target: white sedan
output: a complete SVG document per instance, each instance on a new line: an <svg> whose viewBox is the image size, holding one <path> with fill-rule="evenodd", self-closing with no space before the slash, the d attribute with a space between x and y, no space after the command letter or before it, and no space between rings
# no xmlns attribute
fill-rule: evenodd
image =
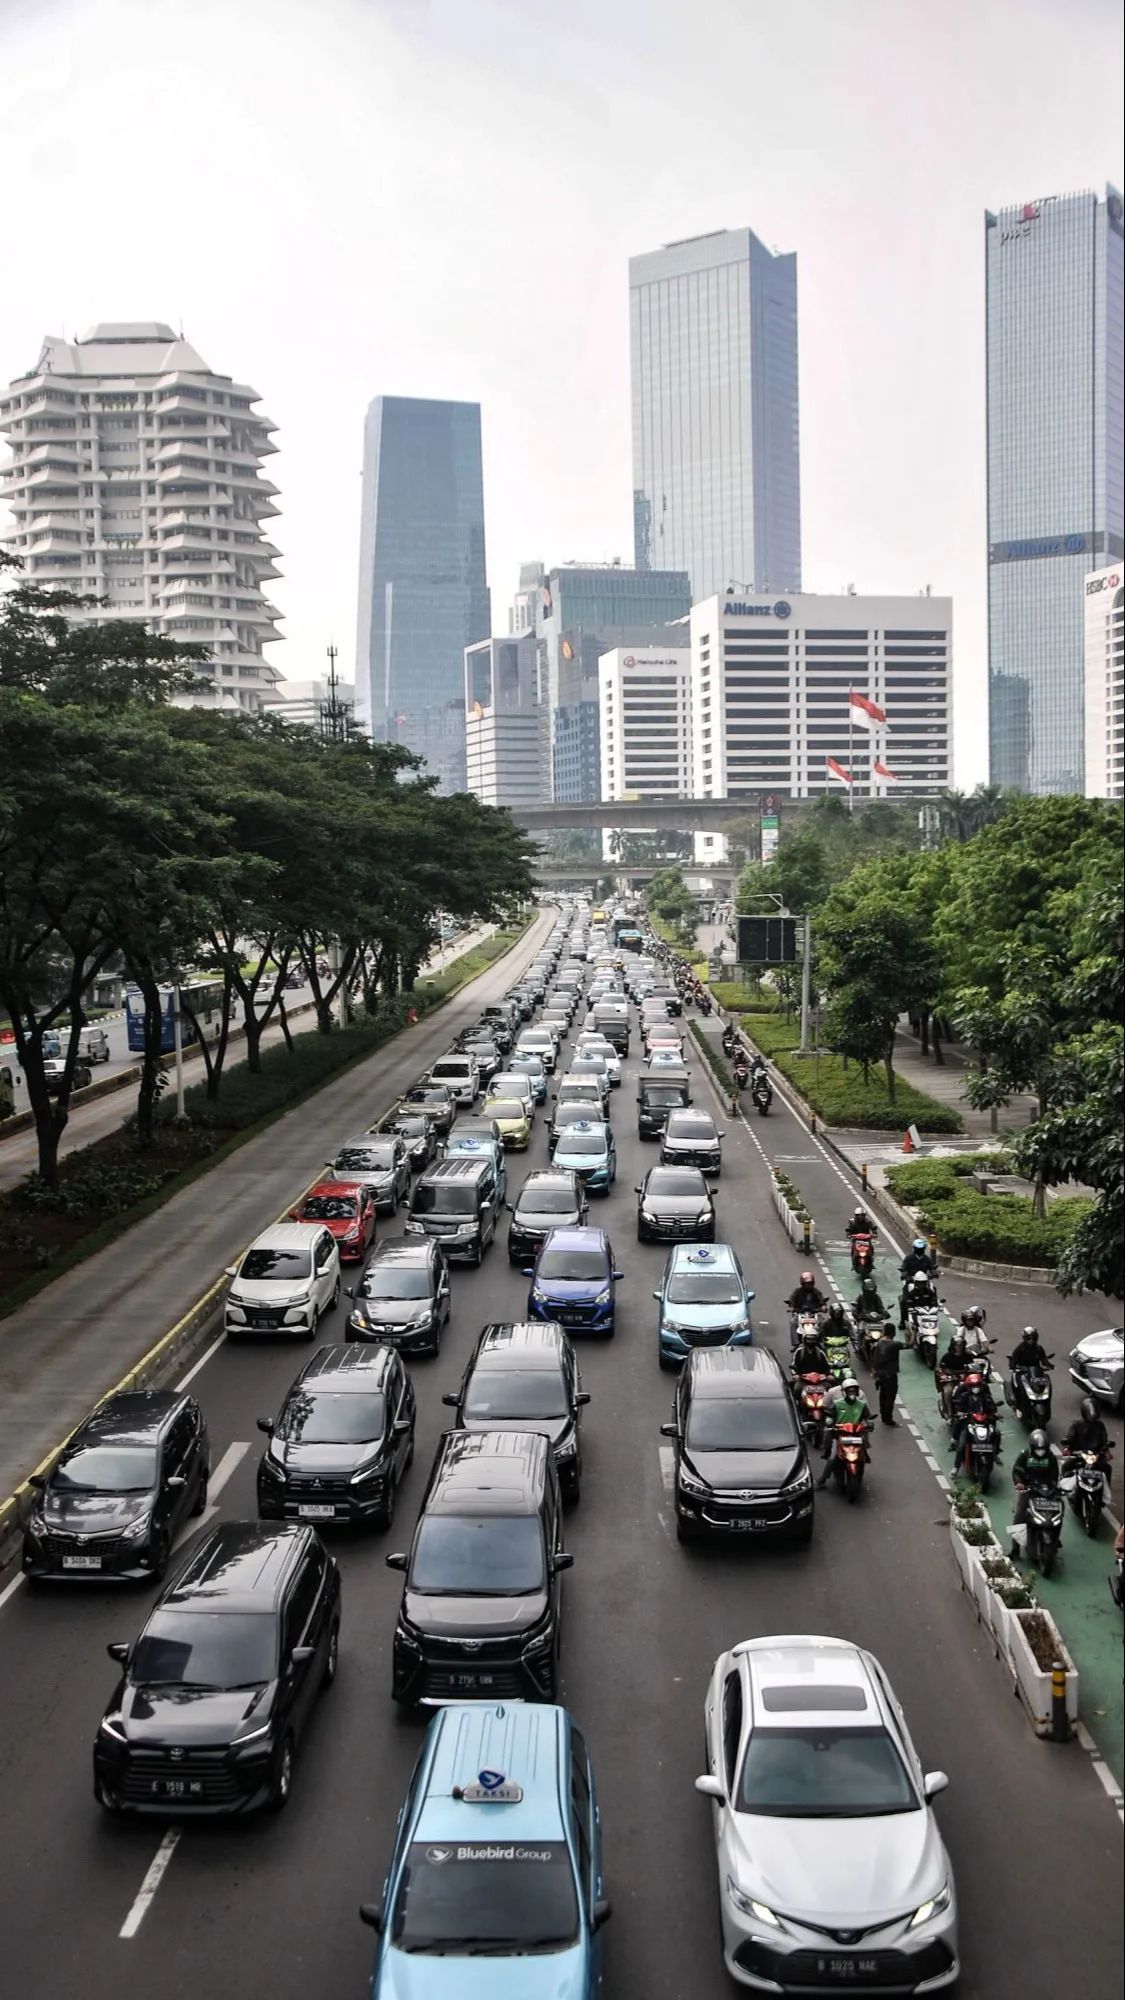
<svg viewBox="0 0 1125 2000"><path fill-rule="evenodd" d="M951 1865L930 1802L949 1782L943 1772L924 1773L890 1683L874 1657L849 1642L813 1634L745 1640L717 1660L704 1707L708 1768L695 1787L712 1801L725 1965L736 1983L764 1992L892 1989L905 1994L938 1992L958 1977L957 1913Z"/></svg>

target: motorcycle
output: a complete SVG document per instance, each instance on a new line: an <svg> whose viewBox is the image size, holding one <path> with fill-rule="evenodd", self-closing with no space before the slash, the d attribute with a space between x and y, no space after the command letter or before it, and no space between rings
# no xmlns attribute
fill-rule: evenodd
<svg viewBox="0 0 1125 2000"><path fill-rule="evenodd" d="M791 1347L794 1351L803 1339L817 1340L820 1336L820 1316L814 1312L804 1311L790 1314L790 1333Z"/></svg>
<svg viewBox="0 0 1125 2000"><path fill-rule="evenodd" d="M836 1425L830 1469L832 1478L843 1488L850 1503L854 1504L861 1493L866 1463L869 1459L867 1440L867 1427L865 1423L840 1422Z"/></svg>
<svg viewBox="0 0 1125 2000"><path fill-rule="evenodd" d="M932 1370L936 1367L940 1336L940 1306L919 1306L911 1309L908 1316L908 1344L913 1346L925 1365Z"/></svg>
<svg viewBox="0 0 1125 2000"><path fill-rule="evenodd" d="M851 1238L851 1262L853 1270L861 1278L872 1275L874 1267L874 1243L872 1235L865 1231L856 1231Z"/></svg>
<svg viewBox="0 0 1125 2000"><path fill-rule="evenodd" d="M869 1368L872 1364L872 1350L881 1330L885 1316L882 1312L871 1314L854 1314L851 1326L851 1342L857 1357L863 1360Z"/></svg>
<svg viewBox="0 0 1125 2000"><path fill-rule="evenodd" d="M734 1063L732 1073L736 1088L740 1091L744 1090L749 1080L749 1068L745 1061L738 1060Z"/></svg>
<svg viewBox="0 0 1125 2000"><path fill-rule="evenodd" d="M1000 1441L998 1412L973 1409L968 1419L962 1445L962 1471L976 1482L982 1492L987 1492L999 1453Z"/></svg>
<svg viewBox="0 0 1125 2000"><path fill-rule="evenodd" d="M1052 1357L1048 1356L1047 1367L1014 1368L1008 1378L1005 1389L1006 1399L1019 1418L1031 1429L1048 1427L1052 1410L1052 1390L1049 1372Z"/></svg>
<svg viewBox="0 0 1125 2000"><path fill-rule="evenodd" d="M709 996L704 993L698 999L698 1004L699 1010L705 1018L710 1016L713 1004Z"/></svg>
<svg viewBox="0 0 1125 2000"><path fill-rule="evenodd" d="M797 1393L799 1418L806 1437L815 1448L819 1449L823 1443L825 1420L825 1400L831 1378L819 1373L795 1378Z"/></svg>
<svg viewBox="0 0 1125 2000"><path fill-rule="evenodd" d="M759 1072L755 1078L752 1091L752 1101L760 1116L768 1115L772 1102L773 1091L770 1082L763 1072Z"/></svg>
<svg viewBox="0 0 1125 2000"><path fill-rule="evenodd" d="M1027 1558L1037 1565L1044 1579L1050 1577L1059 1552L1065 1503L1057 1488L1031 1487L1028 1491L1028 1503L1025 1523L1013 1525L1013 1556L1017 1553L1017 1538L1024 1540Z"/></svg>
<svg viewBox="0 0 1125 2000"><path fill-rule="evenodd" d="M963 1372L955 1369L937 1369L936 1378L939 1405L943 1419L948 1423L952 1416L953 1396L963 1377Z"/></svg>
<svg viewBox="0 0 1125 2000"><path fill-rule="evenodd" d="M1084 1450L1073 1453L1061 1469L1060 1488L1081 1521L1088 1537L1096 1535L1098 1524L1105 1505L1105 1486L1100 1454Z"/></svg>
<svg viewBox="0 0 1125 2000"><path fill-rule="evenodd" d="M840 1383L850 1374L852 1365L851 1356L851 1342L847 1332L825 1334L822 1341L829 1364L830 1371L835 1382Z"/></svg>
<svg viewBox="0 0 1125 2000"><path fill-rule="evenodd" d="M733 1055L736 1045L737 1038L733 1029L729 1027L724 1030L721 1043L723 1054L729 1058Z"/></svg>

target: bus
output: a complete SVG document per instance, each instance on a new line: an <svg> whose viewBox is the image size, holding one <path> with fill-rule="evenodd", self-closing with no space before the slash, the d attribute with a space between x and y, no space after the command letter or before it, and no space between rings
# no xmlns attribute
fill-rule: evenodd
<svg viewBox="0 0 1125 2000"><path fill-rule="evenodd" d="M184 1048L198 1040L196 1020L205 1039L217 1039L221 1028L224 996L224 981L220 978L185 981L180 989L182 1005L181 1040ZM143 1053L145 1046L145 1005L142 990L135 986L127 986L124 998L128 1049ZM161 1018L160 1052L170 1052L174 1047L174 986L168 985L159 987Z"/></svg>

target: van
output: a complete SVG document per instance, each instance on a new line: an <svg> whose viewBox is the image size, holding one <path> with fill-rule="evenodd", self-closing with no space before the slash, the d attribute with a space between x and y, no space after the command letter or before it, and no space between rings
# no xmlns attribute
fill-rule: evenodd
<svg viewBox="0 0 1125 2000"><path fill-rule="evenodd" d="M638 1136L643 1139L661 1138L670 1110L688 1107L691 1102L691 1086L688 1072L667 1069L640 1076L637 1089L637 1122Z"/></svg>
<svg viewBox="0 0 1125 2000"><path fill-rule="evenodd" d="M489 1159L475 1155L451 1157L431 1168L417 1179L404 1232L409 1236L430 1236L441 1242L448 1258L479 1265L496 1232L500 1200L495 1167Z"/></svg>
<svg viewBox="0 0 1125 2000"><path fill-rule="evenodd" d="M90 1025L79 1029L78 1052L80 1060L93 1064L109 1064L111 1053L109 1038L106 1029L97 1025ZM70 1043L70 1030L64 1030L60 1037L60 1054L65 1058Z"/></svg>
<svg viewBox="0 0 1125 2000"><path fill-rule="evenodd" d="M616 1008L597 1006L586 1015L583 1028L595 1030L613 1045L623 1057L629 1056L630 1034L628 1016Z"/></svg>
<svg viewBox="0 0 1125 2000"><path fill-rule="evenodd" d="M431 1082L446 1085L458 1105L473 1108L481 1087L479 1073L475 1060L470 1053L450 1052L437 1060L430 1068L429 1075Z"/></svg>
<svg viewBox="0 0 1125 2000"><path fill-rule="evenodd" d="M539 1431L445 1432L439 1444L411 1550L386 1557L387 1566L406 1573L393 1644L392 1696L405 1707L448 1702L557 1699L562 1571L574 1561L562 1548L562 1498L551 1441Z"/></svg>

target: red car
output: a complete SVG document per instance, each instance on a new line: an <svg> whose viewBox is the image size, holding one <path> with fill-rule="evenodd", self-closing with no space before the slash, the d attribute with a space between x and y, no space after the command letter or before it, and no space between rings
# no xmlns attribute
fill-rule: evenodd
<svg viewBox="0 0 1125 2000"><path fill-rule="evenodd" d="M337 1242L341 1263L362 1261L375 1237L376 1209L373 1189L360 1183L326 1178L310 1189L297 1207L290 1211L290 1218L296 1221L321 1223L328 1229Z"/></svg>

